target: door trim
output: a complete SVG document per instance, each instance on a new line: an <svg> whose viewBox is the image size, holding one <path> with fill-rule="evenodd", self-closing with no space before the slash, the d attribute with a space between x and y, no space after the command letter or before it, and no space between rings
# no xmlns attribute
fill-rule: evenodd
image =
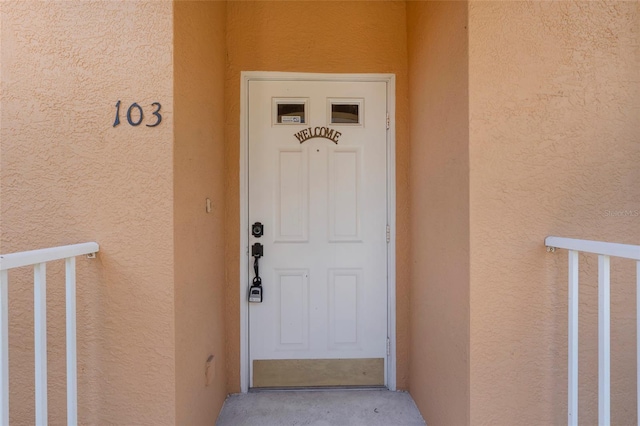
<svg viewBox="0 0 640 426"><path fill-rule="evenodd" d="M387 254L387 305L388 319L387 330L389 354L387 358L386 381L389 390L396 390L396 230L396 222L395 113L395 74L332 74L252 71L242 71L241 74L240 101L240 271L239 293L240 299L240 376L241 392L246 393L249 389L249 329L247 293L249 263L248 194L248 129L249 81L315 81L372 82L385 82L387 89L387 109L389 116L389 128L387 132L387 215L390 232Z"/></svg>

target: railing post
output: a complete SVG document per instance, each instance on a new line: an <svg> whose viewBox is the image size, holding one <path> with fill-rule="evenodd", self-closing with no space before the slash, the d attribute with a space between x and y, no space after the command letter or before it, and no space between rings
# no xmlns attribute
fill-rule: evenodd
<svg viewBox="0 0 640 426"><path fill-rule="evenodd" d="M71 426L77 426L77 374L76 289L76 256L85 255L95 259L95 253L99 251L99 245L94 242L83 243L0 255L0 426L7 426L9 422L9 370L8 357L9 353L8 340L8 269L33 266L34 276L33 289L34 305L35 407L35 426L45 426L48 422L47 379L47 328L46 285L46 262L65 259L66 341L67 393L67 423Z"/></svg>
<svg viewBox="0 0 640 426"><path fill-rule="evenodd" d="M615 243L548 236L545 240L547 251L553 252L558 248L569 250L569 291L568 372L568 425L573 426L577 425L578 405L578 258L578 252L598 254L598 416L599 426L610 426L611 418L610 392L611 376L611 346L610 323L611 319L610 278L610 256L628 259L633 259L636 263L636 331L637 405L636 409L638 426L640 426L640 245L621 244Z"/></svg>
<svg viewBox="0 0 640 426"><path fill-rule="evenodd" d="M9 392L8 337L8 270L0 270L0 425L9 425Z"/></svg>
<svg viewBox="0 0 640 426"><path fill-rule="evenodd" d="M579 330L578 326L579 290L579 253L571 249L568 254L568 348L568 426L578 426L578 340Z"/></svg>
<svg viewBox="0 0 640 426"><path fill-rule="evenodd" d="M599 305L598 309L599 337L599 393L598 400L599 426L610 426L610 257L606 255L598 255L598 283Z"/></svg>
<svg viewBox="0 0 640 426"><path fill-rule="evenodd" d="M66 339L67 361L66 365L67 369L67 425L72 426L77 425L77 364L76 341L76 280L75 257L66 258L65 264L66 274Z"/></svg>
<svg viewBox="0 0 640 426"><path fill-rule="evenodd" d="M48 424L47 413L47 356L46 321L46 263L39 263L34 266L34 332L35 372L35 420L36 426L44 426Z"/></svg>

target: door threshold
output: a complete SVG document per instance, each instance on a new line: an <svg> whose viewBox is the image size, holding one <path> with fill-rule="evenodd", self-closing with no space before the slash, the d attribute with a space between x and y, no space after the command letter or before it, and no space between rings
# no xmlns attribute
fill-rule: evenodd
<svg viewBox="0 0 640 426"><path fill-rule="evenodd" d="M253 388L249 388L249 393L270 392L285 392L308 391L316 391L320 392L327 391L343 390L362 391L385 391L389 389L385 386L324 386L320 387L269 387Z"/></svg>

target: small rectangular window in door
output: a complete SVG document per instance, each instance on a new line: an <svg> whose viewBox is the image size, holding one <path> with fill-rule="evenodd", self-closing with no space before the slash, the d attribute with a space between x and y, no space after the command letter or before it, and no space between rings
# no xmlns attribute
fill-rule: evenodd
<svg viewBox="0 0 640 426"><path fill-rule="evenodd" d="M329 108L328 115L330 119L328 124L349 125L363 125L363 107L364 99L328 99Z"/></svg>
<svg viewBox="0 0 640 426"><path fill-rule="evenodd" d="M273 104L273 124L297 125L306 123L307 119L306 115L307 111L307 98L287 99L281 99L274 99Z"/></svg>

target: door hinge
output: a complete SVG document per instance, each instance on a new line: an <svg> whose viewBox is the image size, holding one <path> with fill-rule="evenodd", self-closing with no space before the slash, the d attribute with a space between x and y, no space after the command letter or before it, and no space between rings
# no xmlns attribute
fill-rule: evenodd
<svg viewBox="0 0 640 426"><path fill-rule="evenodd" d="M386 114L386 129L390 129L390 116L388 112Z"/></svg>
<svg viewBox="0 0 640 426"><path fill-rule="evenodd" d="M389 243L391 239L391 232L390 227L388 224L386 227L386 239L387 243Z"/></svg>
<svg viewBox="0 0 640 426"><path fill-rule="evenodd" d="M390 338L387 338L387 345L386 349L387 353L387 356L390 356L391 352L391 347Z"/></svg>

